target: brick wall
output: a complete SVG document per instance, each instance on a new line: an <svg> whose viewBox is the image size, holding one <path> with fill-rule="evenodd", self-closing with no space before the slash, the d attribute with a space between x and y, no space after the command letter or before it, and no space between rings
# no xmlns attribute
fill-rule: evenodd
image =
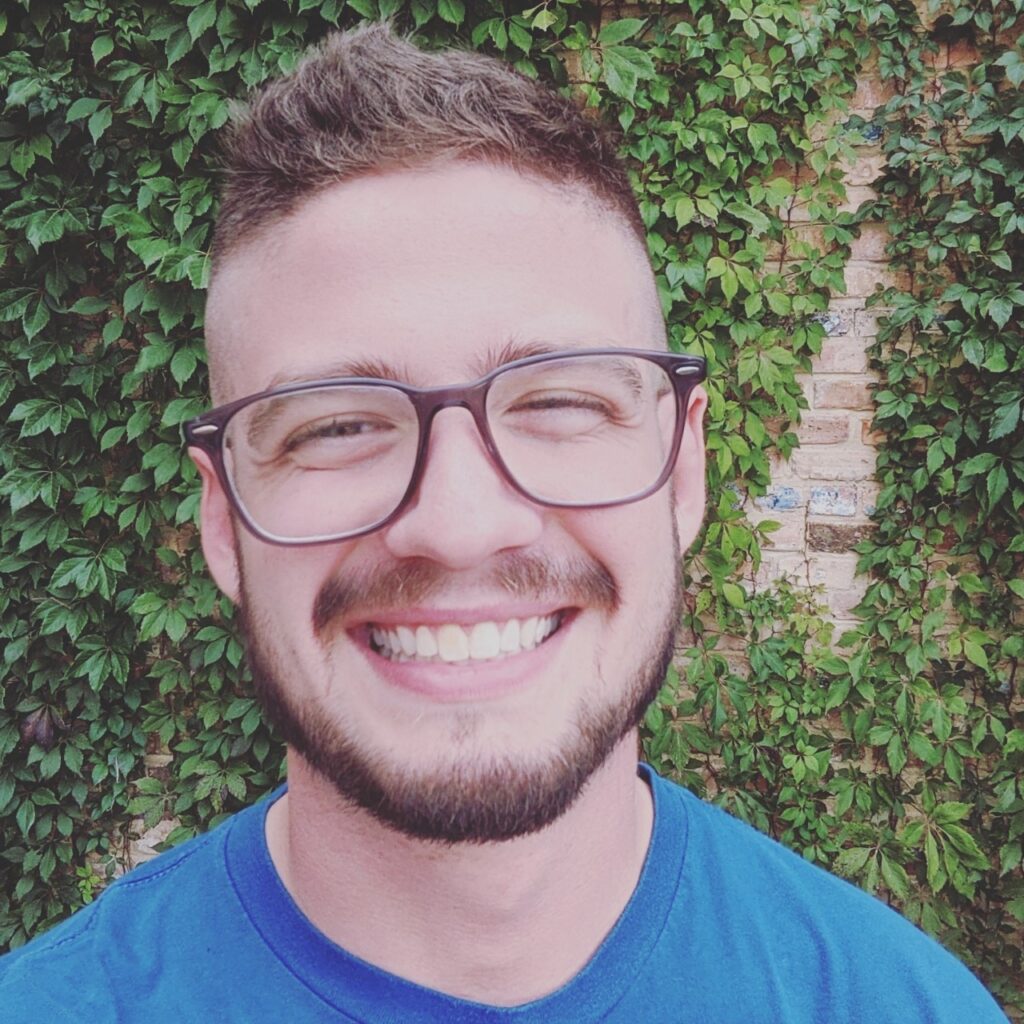
<svg viewBox="0 0 1024 1024"><path fill-rule="evenodd" d="M888 236L883 225L865 225L854 242L845 272L846 293L834 295L828 311L820 317L825 333L822 351L801 381L809 407L797 432L801 444L788 461L776 460L772 468L772 485L767 495L755 500L749 514L754 521L771 519L783 524L772 536L756 580L762 585L787 574L804 584L819 587L831 618L841 627L856 622L853 610L863 595L868 580L855 574L857 557L852 548L871 531L870 515L879 488L874 479L876 448L881 439L870 430L873 408L870 386L877 378L869 372L866 349L877 333L877 319L885 311L866 308L865 300L879 288L903 283L888 265L885 250ZM843 170L848 201L841 208L853 210L874 196L871 185L881 172L885 161L877 138L867 138ZM863 73L848 116L856 114L869 120L875 107L891 96L871 66ZM793 233L812 242L820 239L820 226L810 220L806 207L795 205L789 213Z"/></svg>
<svg viewBox="0 0 1024 1024"><path fill-rule="evenodd" d="M886 312L877 306L867 311L864 301L880 286L908 286L907 278L889 268L885 251L888 235L883 225L865 225L853 246L845 272L846 293L835 297L822 321L826 334L822 352L802 383L810 407L798 432L801 445L787 462L773 465L773 484L767 496L757 500L750 518L781 521L757 578L761 584L787 574L824 589L822 597L833 619L840 627L857 622L852 611L865 591L868 579L854 575L857 557L852 548L871 528L869 517L878 488L873 477L876 448L882 439L870 430L873 407L869 386L875 378L868 370L865 350L877 332L877 318ZM885 165L877 137L860 146L843 172L848 199L842 208L853 210L875 195L871 187ZM848 114L870 120L875 108L894 96L892 86L881 81L876 65L868 64L862 71ZM938 73L973 66L979 58L976 49L962 39L940 43L931 63ZM820 241L820 228L809 219L806 208L794 206L790 223L797 236ZM927 31L938 16L925 0L917 0L918 12Z"/></svg>

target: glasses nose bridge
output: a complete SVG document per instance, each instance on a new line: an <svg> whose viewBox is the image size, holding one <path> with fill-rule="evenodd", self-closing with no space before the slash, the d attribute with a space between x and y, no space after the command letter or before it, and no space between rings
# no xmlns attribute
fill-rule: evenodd
<svg viewBox="0 0 1024 1024"><path fill-rule="evenodd" d="M417 396L416 401L422 422L423 440L425 445L429 437L434 419L441 410L452 408L464 408L469 411L486 446L490 449L490 438L486 423L485 401L487 382L483 381L467 385L443 386L424 390Z"/></svg>
<svg viewBox="0 0 1024 1024"><path fill-rule="evenodd" d="M493 464L505 475L486 420L486 395L489 382L484 380L467 385L442 386L423 390L414 398L421 420L421 435L419 457L415 479L416 485L425 469L434 419L443 410L453 408L464 408L470 413L484 448Z"/></svg>

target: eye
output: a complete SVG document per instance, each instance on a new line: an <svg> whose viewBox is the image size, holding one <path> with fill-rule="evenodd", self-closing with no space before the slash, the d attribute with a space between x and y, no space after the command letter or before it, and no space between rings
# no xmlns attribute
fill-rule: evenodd
<svg viewBox="0 0 1024 1024"><path fill-rule="evenodd" d="M349 418L336 418L307 424L289 436L282 445L283 452L288 453L308 444L322 441L352 439L385 432L393 428L392 425L380 420Z"/></svg>
<svg viewBox="0 0 1024 1024"><path fill-rule="evenodd" d="M516 402L509 412L526 411L553 411L576 410L588 411L608 415L612 413L607 403L593 395L577 392L564 392L566 393L546 394L526 397Z"/></svg>

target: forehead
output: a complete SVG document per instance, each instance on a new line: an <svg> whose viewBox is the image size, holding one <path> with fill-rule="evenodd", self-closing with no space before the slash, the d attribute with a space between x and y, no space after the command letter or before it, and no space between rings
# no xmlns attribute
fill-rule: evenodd
<svg viewBox="0 0 1024 1024"><path fill-rule="evenodd" d="M644 252L624 222L583 193L487 165L465 164L367 177L323 192L256 240L227 257L215 276L206 315L215 401L224 401L286 381L330 376L331 367L354 364L380 365L412 383L435 384L471 379L489 353L508 351L511 356L531 348L577 348L611 345L664 347L664 335L655 286Z"/></svg>

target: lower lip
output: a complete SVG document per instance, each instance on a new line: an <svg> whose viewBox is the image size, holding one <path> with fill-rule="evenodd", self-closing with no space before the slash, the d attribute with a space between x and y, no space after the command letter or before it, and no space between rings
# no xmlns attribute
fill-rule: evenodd
<svg viewBox="0 0 1024 1024"><path fill-rule="evenodd" d="M358 646L374 670L393 686L428 698L433 702L455 703L493 700L529 686L533 679L544 670L557 654L565 635L575 620L575 612L566 613L560 627L541 644L531 650L491 660L468 660L454 663L409 661L401 662L393 661L375 652L362 635L357 640Z"/></svg>

